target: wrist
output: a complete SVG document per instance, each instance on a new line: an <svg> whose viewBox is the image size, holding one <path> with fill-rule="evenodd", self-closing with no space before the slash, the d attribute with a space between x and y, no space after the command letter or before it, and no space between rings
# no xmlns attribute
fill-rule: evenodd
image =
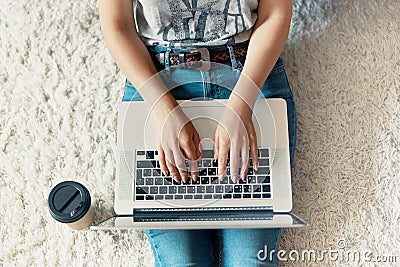
<svg viewBox="0 0 400 267"><path fill-rule="evenodd" d="M177 109L179 105L173 96L168 92L161 97L160 98L154 105L153 110L156 116L160 121L164 121L173 111Z"/></svg>

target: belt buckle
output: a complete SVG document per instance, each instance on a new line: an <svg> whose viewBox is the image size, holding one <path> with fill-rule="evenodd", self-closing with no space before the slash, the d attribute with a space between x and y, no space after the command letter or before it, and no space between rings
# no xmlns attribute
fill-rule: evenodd
<svg viewBox="0 0 400 267"><path fill-rule="evenodd" d="M195 50L191 51L192 53L195 52L199 52L201 55L201 62L200 60L201 65L200 67L196 66L199 64L192 64L194 65L194 69L203 71L207 71L210 70L211 66L210 59L210 53L208 49L204 47L202 47ZM198 62L193 62L196 63L200 63Z"/></svg>

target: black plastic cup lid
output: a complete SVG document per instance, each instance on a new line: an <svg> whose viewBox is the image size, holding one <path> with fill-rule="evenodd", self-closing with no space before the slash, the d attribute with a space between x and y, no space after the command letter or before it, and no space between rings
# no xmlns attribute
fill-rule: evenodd
<svg viewBox="0 0 400 267"><path fill-rule="evenodd" d="M71 223L79 220L86 214L89 209L91 205L91 198L88 189L81 184L77 182L71 181L66 181L58 184L52 189L49 195L48 202L49 209L52 216L58 221L64 223Z"/></svg>

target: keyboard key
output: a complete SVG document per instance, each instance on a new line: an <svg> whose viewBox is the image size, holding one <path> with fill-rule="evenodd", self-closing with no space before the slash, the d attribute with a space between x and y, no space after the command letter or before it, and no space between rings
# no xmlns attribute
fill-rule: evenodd
<svg viewBox="0 0 400 267"><path fill-rule="evenodd" d="M156 195L155 198L155 200L163 200L164 198L164 196L162 195Z"/></svg>
<svg viewBox="0 0 400 267"><path fill-rule="evenodd" d="M158 187L156 186L151 186L150 189L150 194L158 194Z"/></svg>
<svg viewBox="0 0 400 267"><path fill-rule="evenodd" d="M218 167L218 161L216 160L212 160L212 167Z"/></svg>
<svg viewBox="0 0 400 267"><path fill-rule="evenodd" d="M191 183L191 179L189 176L187 180L185 181L187 182L183 182L183 181L182 179L182 184L186 185L190 185Z"/></svg>
<svg viewBox="0 0 400 267"><path fill-rule="evenodd" d="M193 199L193 196L191 195L184 195L184 199Z"/></svg>
<svg viewBox="0 0 400 267"><path fill-rule="evenodd" d="M164 180L164 185L171 185L172 183L172 178L170 177L165 177Z"/></svg>
<svg viewBox="0 0 400 267"><path fill-rule="evenodd" d="M214 151L212 150L203 150L202 153L201 157L204 158L214 158Z"/></svg>
<svg viewBox="0 0 400 267"><path fill-rule="evenodd" d="M232 198L232 194L224 194L223 197L225 199L231 199Z"/></svg>
<svg viewBox="0 0 400 267"><path fill-rule="evenodd" d="M271 190L270 185L262 185L262 191L265 192L270 192Z"/></svg>
<svg viewBox="0 0 400 267"><path fill-rule="evenodd" d="M169 194L176 194L177 193L177 189L176 186L172 186L168 187L168 190Z"/></svg>
<svg viewBox="0 0 400 267"><path fill-rule="evenodd" d="M218 193L223 193L223 186L222 185L218 185L216 186L215 187L215 192Z"/></svg>
<svg viewBox="0 0 400 267"><path fill-rule="evenodd" d="M211 167L211 160L209 159L205 159L207 160L203 160L203 167Z"/></svg>
<svg viewBox="0 0 400 267"><path fill-rule="evenodd" d="M238 183L241 184L246 184L247 183L247 179L243 180L244 179L239 179Z"/></svg>
<svg viewBox="0 0 400 267"><path fill-rule="evenodd" d="M235 185L234 188L234 192L237 193L242 193L242 185Z"/></svg>
<svg viewBox="0 0 400 267"><path fill-rule="evenodd" d="M206 193L214 193L214 186L206 186Z"/></svg>
<svg viewBox="0 0 400 267"><path fill-rule="evenodd" d="M164 179L160 177L156 177L158 178L155 178L155 185L163 185L163 181Z"/></svg>
<svg viewBox="0 0 400 267"><path fill-rule="evenodd" d="M269 159L259 159L259 166L269 166Z"/></svg>
<svg viewBox="0 0 400 267"><path fill-rule="evenodd" d="M253 198L261 198L261 194L253 194Z"/></svg>
<svg viewBox="0 0 400 267"><path fill-rule="evenodd" d="M173 179L172 181L174 185L180 185L181 183L180 179L179 181L177 181Z"/></svg>
<svg viewBox="0 0 400 267"><path fill-rule="evenodd" d="M175 195L175 199L183 199L183 195Z"/></svg>
<svg viewBox="0 0 400 267"><path fill-rule="evenodd" d="M237 184L231 179L233 178L229 177L229 184Z"/></svg>
<svg viewBox="0 0 400 267"><path fill-rule="evenodd" d="M209 184L210 182L209 177L201 177L200 176L201 184Z"/></svg>
<svg viewBox="0 0 400 267"><path fill-rule="evenodd" d="M194 195L194 199L202 199L202 195L200 194L196 195Z"/></svg>
<svg viewBox="0 0 400 267"><path fill-rule="evenodd" d="M199 168L202 167L202 161L200 159L197 164Z"/></svg>
<svg viewBox="0 0 400 267"><path fill-rule="evenodd" d="M251 198L251 194L243 194L243 198Z"/></svg>
<svg viewBox="0 0 400 267"><path fill-rule="evenodd" d="M226 174L229 175L230 175L230 168L228 168L230 167L226 168Z"/></svg>
<svg viewBox="0 0 400 267"><path fill-rule="evenodd" d="M168 200L173 199L173 195L165 195L164 198L166 200Z"/></svg>
<svg viewBox="0 0 400 267"><path fill-rule="evenodd" d="M143 177L142 174L142 169L137 169L136 172L136 178L142 178Z"/></svg>
<svg viewBox="0 0 400 267"><path fill-rule="evenodd" d="M137 155L145 155L145 151L139 150L137 150L136 154L137 152Z"/></svg>
<svg viewBox="0 0 400 267"><path fill-rule="evenodd" d="M243 191L246 192L252 192L252 186L250 185L244 185L243 187Z"/></svg>
<svg viewBox="0 0 400 267"><path fill-rule="evenodd" d="M250 167L248 169L247 175L253 175L253 169L254 168Z"/></svg>
<svg viewBox="0 0 400 267"><path fill-rule="evenodd" d="M154 179L152 178L145 178L145 184L148 185L153 185L154 183Z"/></svg>
<svg viewBox="0 0 400 267"><path fill-rule="evenodd" d="M147 194L149 192L149 188L145 186L143 187L136 187L136 194Z"/></svg>
<svg viewBox="0 0 400 267"><path fill-rule="evenodd" d="M192 180L192 184L196 185L200 184L200 179L199 177L196 181Z"/></svg>
<svg viewBox="0 0 400 267"><path fill-rule="evenodd" d="M249 184L255 184L257 181L255 176L248 176L247 179Z"/></svg>
<svg viewBox="0 0 400 267"><path fill-rule="evenodd" d="M207 168L202 168L204 169L199 170L199 176L207 176Z"/></svg>
<svg viewBox="0 0 400 267"><path fill-rule="evenodd" d="M260 185L253 185L253 192L261 192L261 189Z"/></svg>
<svg viewBox="0 0 400 267"><path fill-rule="evenodd" d="M266 148L262 149L259 149L259 156L262 157L269 157L269 150Z"/></svg>
<svg viewBox="0 0 400 267"><path fill-rule="evenodd" d="M136 200L144 200L144 195L136 195Z"/></svg>
<svg viewBox="0 0 400 267"><path fill-rule="evenodd" d="M145 198L147 200L154 200L154 196L150 195L146 195Z"/></svg>
<svg viewBox="0 0 400 267"><path fill-rule="evenodd" d="M241 198L241 194L233 194L233 198Z"/></svg>
<svg viewBox="0 0 400 267"><path fill-rule="evenodd" d="M137 168L156 168L156 164L157 165L155 160L138 160L137 163Z"/></svg>
<svg viewBox="0 0 400 267"><path fill-rule="evenodd" d="M195 193L195 186L188 186L187 189L187 193Z"/></svg>
<svg viewBox="0 0 400 267"><path fill-rule="evenodd" d="M186 186L178 186L178 193L181 194L186 194Z"/></svg>
<svg viewBox="0 0 400 267"><path fill-rule="evenodd" d="M211 176L216 175L216 168L208 168L208 175Z"/></svg>
<svg viewBox="0 0 400 267"><path fill-rule="evenodd" d="M167 194L167 186L160 186L159 189L159 194Z"/></svg>
<svg viewBox="0 0 400 267"><path fill-rule="evenodd" d="M270 172L269 167L259 167L257 171L255 171L255 174L269 174Z"/></svg>
<svg viewBox="0 0 400 267"><path fill-rule="evenodd" d="M153 176L161 176L161 170L159 169L153 169Z"/></svg>
<svg viewBox="0 0 400 267"><path fill-rule="evenodd" d="M215 199L222 199L223 197L223 195L221 194L214 194L213 197Z"/></svg>
<svg viewBox="0 0 400 267"><path fill-rule="evenodd" d="M266 184L264 183L270 183L270 176L257 176L257 183L264 184L262 183Z"/></svg>
<svg viewBox="0 0 400 267"><path fill-rule="evenodd" d="M224 187L225 191L225 193L231 193L233 190L233 186L231 185L225 185L225 189Z"/></svg>
<svg viewBox="0 0 400 267"><path fill-rule="evenodd" d="M211 194L207 194L203 196L205 200L206 199L212 199L212 195Z"/></svg>
<svg viewBox="0 0 400 267"><path fill-rule="evenodd" d="M205 193L205 186L197 186L196 190L197 188L196 192L197 191L198 194L203 193Z"/></svg>
<svg viewBox="0 0 400 267"><path fill-rule="evenodd" d="M214 176L212 177L211 178L211 184L218 184L219 182L219 181L218 177Z"/></svg>
<svg viewBox="0 0 400 267"><path fill-rule="evenodd" d="M144 182L144 178L136 178L136 185L144 185L145 181Z"/></svg>
<svg viewBox="0 0 400 267"><path fill-rule="evenodd" d="M271 194L269 193L264 193L266 194L262 194L262 198L271 198Z"/></svg>
<svg viewBox="0 0 400 267"><path fill-rule="evenodd" d="M222 184L228 184L229 180L228 176L227 178L226 176L223 180L219 180L219 183Z"/></svg>
<svg viewBox="0 0 400 267"><path fill-rule="evenodd" d="M146 159L154 159L154 151L147 151L146 154Z"/></svg>
<svg viewBox="0 0 400 267"><path fill-rule="evenodd" d="M152 176L152 170L150 169L144 169L143 172L143 176Z"/></svg>

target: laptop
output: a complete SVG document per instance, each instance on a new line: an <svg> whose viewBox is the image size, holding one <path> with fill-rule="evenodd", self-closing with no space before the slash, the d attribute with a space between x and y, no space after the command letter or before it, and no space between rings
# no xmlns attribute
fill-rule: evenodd
<svg viewBox="0 0 400 267"><path fill-rule="evenodd" d="M92 229L130 228L145 229L198 229L299 227L309 225L306 221L292 213L292 200L291 177L286 104L285 100L277 98L258 98L253 109L253 122L257 135L258 152L260 165L257 171L252 168L251 156L247 180L234 183L230 178L229 162L227 166L227 176L223 181L219 181L217 164L213 159L213 140L218 121L227 103L227 99L178 101L183 111L192 122L199 134L201 142L201 158L198 162L199 178L196 182L191 179L186 183L177 183L171 177L162 175L158 160L157 143L158 125L150 106L143 101L123 102L119 104L117 138L117 175L115 185L114 215L106 220L92 225Z"/></svg>

